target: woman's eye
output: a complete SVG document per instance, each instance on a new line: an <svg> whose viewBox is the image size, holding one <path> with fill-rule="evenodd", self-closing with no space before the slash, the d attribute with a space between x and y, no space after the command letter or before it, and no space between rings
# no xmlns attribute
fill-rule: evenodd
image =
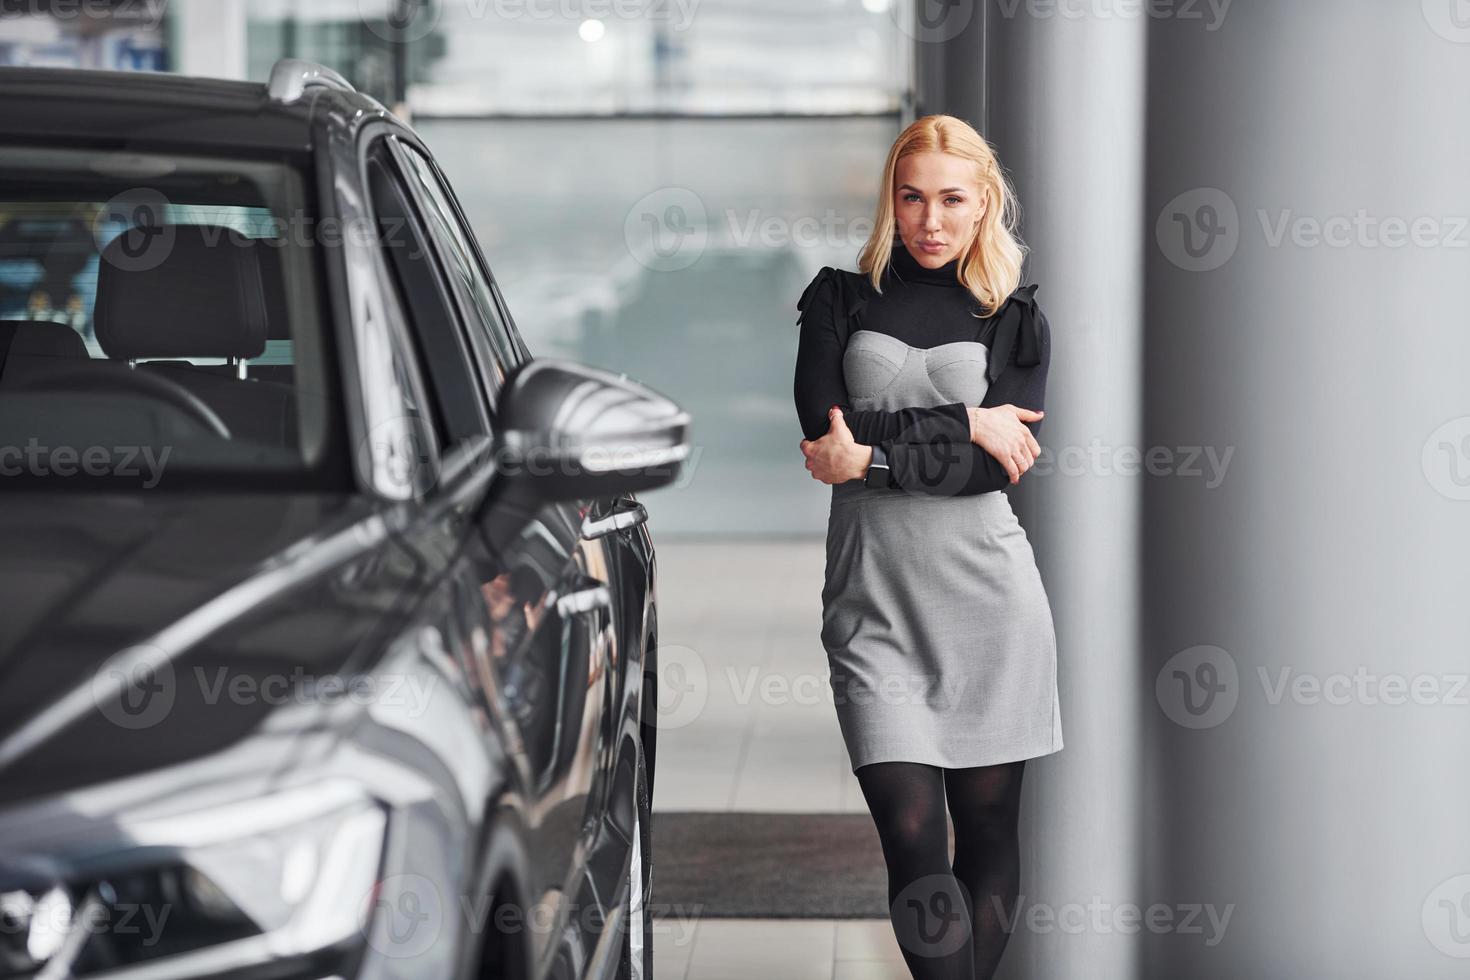
<svg viewBox="0 0 1470 980"><path fill-rule="evenodd" d="M903 200L907 202L912 203L919 200L919 195L913 193L909 193L904 196Z"/></svg>
<svg viewBox="0 0 1470 980"><path fill-rule="evenodd" d="M952 197L946 198L947 202L951 202L955 204L963 203L963 199L955 196L950 196Z"/></svg>

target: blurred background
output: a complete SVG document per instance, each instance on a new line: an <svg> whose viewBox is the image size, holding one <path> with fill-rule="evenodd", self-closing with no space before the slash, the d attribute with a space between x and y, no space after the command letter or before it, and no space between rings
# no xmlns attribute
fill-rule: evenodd
<svg viewBox="0 0 1470 980"><path fill-rule="evenodd" d="M911 93L912 50L888 0L605 0L465 0L425 3L420 0L58 0L11 5L0 35L0 64L153 70L264 80L277 58L296 57L328 64L410 120L433 148L468 213L522 331L535 353L573 356L627 373L677 399L698 417L698 456L680 488L664 495L658 526L667 534L821 533L827 500L803 468L791 394L797 296L822 264L851 266L869 228L879 170ZM13 281L3 313L21 314L30 293ZM743 507L757 485L767 503ZM81 306L91 308L84 276Z"/></svg>
<svg viewBox="0 0 1470 980"><path fill-rule="evenodd" d="M323 61L410 119L445 165L531 348L623 369L694 411L697 454L682 483L650 498L662 569L663 654L693 692L660 736L658 808L673 829L676 815L737 815L743 832L796 833L777 818L856 817L856 824L802 824L808 848L784 850L767 905L820 877L821 830L862 828L865 813L836 731L818 636L827 492L802 469L791 391L797 296L820 265L856 266L889 142L916 115L944 111L970 120L995 146L1020 192L1029 269L1055 333L1042 460L1011 494L1036 551L1057 624L1065 750L1027 765L1022 919L1000 972L1006 978L1461 978L1470 970L1470 690L1465 598L1470 592L1470 76L1470 6L1462 0L675 0L653 3L331 0L40 1L0 4L0 62L264 78L283 55ZM735 868L715 862L685 883L707 908L696 929L660 939L661 976L900 977L886 921L821 902L761 916L723 891ZM31 307L34 285L0 260L2 314L66 315ZM668 898L682 855L655 844Z"/></svg>

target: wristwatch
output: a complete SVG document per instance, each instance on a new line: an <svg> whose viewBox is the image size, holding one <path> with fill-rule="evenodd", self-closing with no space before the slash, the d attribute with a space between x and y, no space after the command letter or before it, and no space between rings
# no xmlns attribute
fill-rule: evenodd
<svg viewBox="0 0 1470 980"><path fill-rule="evenodd" d="M864 482L867 487L881 489L887 489L893 487L891 471L885 452L880 445L875 444L871 447L872 451L872 459L866 471Z"/></svg>

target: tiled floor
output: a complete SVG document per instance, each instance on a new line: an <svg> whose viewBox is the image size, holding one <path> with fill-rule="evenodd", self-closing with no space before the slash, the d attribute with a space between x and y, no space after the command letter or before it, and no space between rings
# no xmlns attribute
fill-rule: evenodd
<svg viewBox="0 0 1470 980"><path fill-rule="evenodd" d="M786 542L658 540L660 641L664 678L684 677L685 701L665 692L665 724L659 739L655 810L721 810L867 813L859 788L851 772L831 701L825 654L819 640L824 551L821 539ZM661 922L655 934L655 980L905 980L908 976L887 920L706 920ZM674 674L673 657L683 666L683 674Z"/></svg>
<svg viewBox="0 0 1470 980"><path fill-rule="evenodd" d="M660 644L664 675L672 675L675 656L684 663L693 702L665 711L659 745L656 807L667 810L738 810L818 812L867 812L857 783L852 774L831 701L826 657L819 641L824 552L821 540L807 539L784 543L658 541Z"/></svg>
<svg viewBox="0 0 1470 980"><path fill-rule="evenodd" d="M655 980L856 980L909 980L889 923L877 920L831 921L809 920L709 920L699 922L691 940L678 941L673 933L655 933Z"/></svg>

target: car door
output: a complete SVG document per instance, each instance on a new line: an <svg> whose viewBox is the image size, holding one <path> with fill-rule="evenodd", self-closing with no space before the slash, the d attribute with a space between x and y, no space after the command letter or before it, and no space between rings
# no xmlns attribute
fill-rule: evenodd
<svg viewBox="0 0 1470 980"><path fill-rule="evenodd" d="M594 760L591 753L579 753L578 786L588 781L583 773L591 772L588 825L616 804L611 800L620 720L617 711L625 696L620 686L630 683L642 687L641 677L628 677L622 641L642 634L642 578L634 577L635 595L621 594L627 587L620 584L620 570L642 564L641 549L632 542L649 514L631 494L583 501L580 549L592 580L606 584L614 600L608 616L603 619L600 639L608 654L595 660L607 666L606 683L598 683L605 695L602 717L595 717L590 708L584 715L584 742L590 745L594 729L603 743ZM484 303L492 349L521 364L532 357L517 328L499 284L482 256L447 180L432 159L422 157L426 179L430 171L444 194L445 204L465 236L494 304ZM605 897L614 894L624 879L620 861L589 861L585 871L593 895ZM630 620L627 624L617 621L625 615Z"/></svg>
<svg viewBox="0 0 1470 980"><path fill-rule="evenodd" d="M488 569L496 574L480 583L502 640L498 661L507 700L520 717L536 806L536 832L545 893L564 892L577 902L581 870L572 861L596 831L599 764L604 756L612 651L612 615L605 542L582 535L588 503L543 504L510 540L498 540L498 523L486 525ZM486 394L493 400L508 373L525 358L502 318L491 281L448 188L425 155L407 142L390 140L390 150L428 228L443 273L450 283L484 377Z"/></svg>

